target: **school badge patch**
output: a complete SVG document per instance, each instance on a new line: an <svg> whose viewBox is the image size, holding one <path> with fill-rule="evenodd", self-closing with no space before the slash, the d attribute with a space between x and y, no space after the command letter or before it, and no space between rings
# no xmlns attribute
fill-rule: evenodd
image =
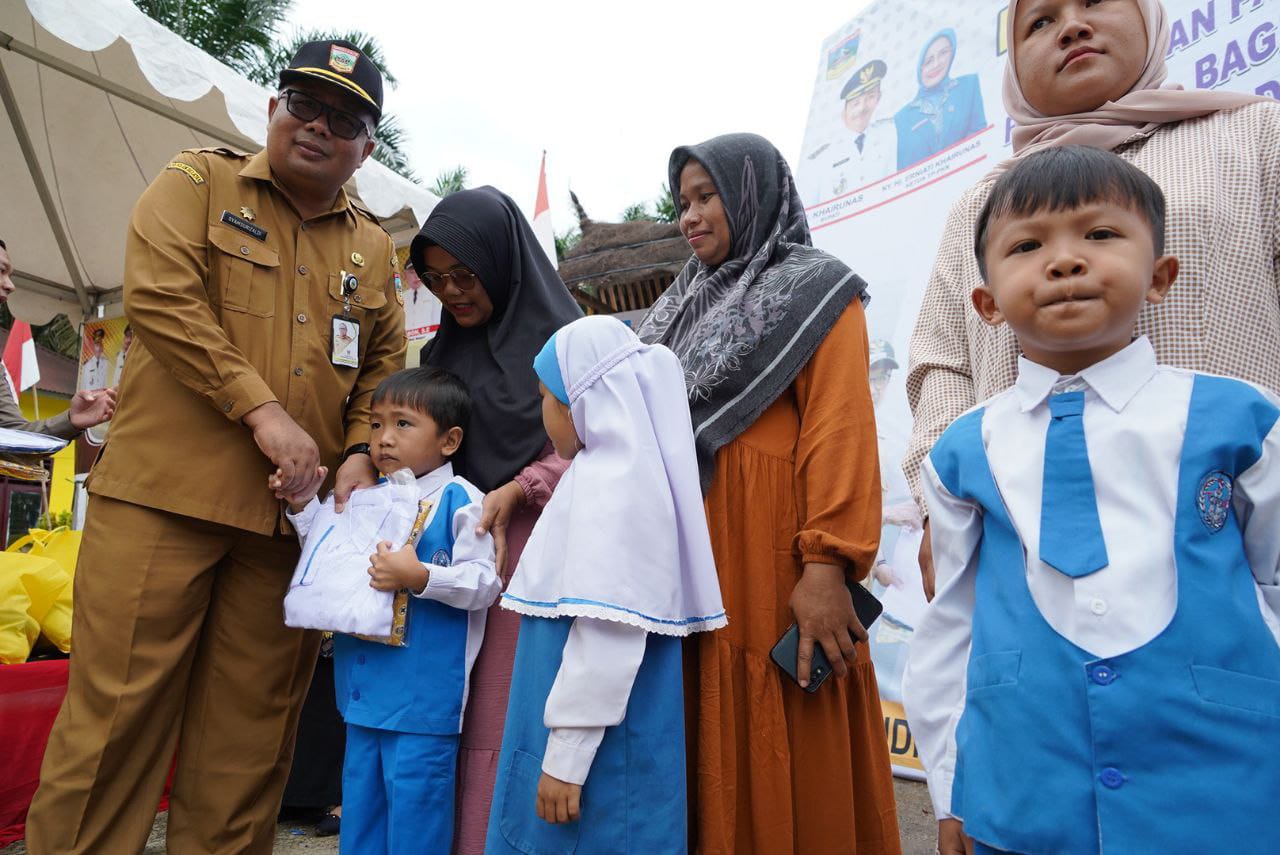
<svg viewBox="0 0 1280 855"><path fill-rule="evenodd" d="M333 70L348 75L353 73L356 63L359 57L359 53L353 50L335 44L330 47L329 65Z"/></svg>
<svg viewBox="0 0 1280 855"><path fill-rule="evenodd" d="M1217 533L1225 526L1231 507L1233 484L1231 477L1223 471L1214 471L1205 476L1200 485L1196 497L1197 509L1202 521L1211 533Z"/></svg>
<svg viewBox="0 0 1280 855"><path fill-rule="evenodd" d="M449 553L444 548L436 551L432 558L430 563L437 566L446 567L450 566L451 562Z"/></svg>

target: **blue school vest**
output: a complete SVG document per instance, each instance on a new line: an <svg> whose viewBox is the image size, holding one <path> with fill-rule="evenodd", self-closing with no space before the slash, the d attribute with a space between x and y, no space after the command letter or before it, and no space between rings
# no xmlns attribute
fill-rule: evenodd
<svg viewBox="0 0 1280 855"><path fill-rule="evenodd" d="M1043 619L1027 587L1024 550L1002 502L981 441L982 410L963 416L941 437L930 458L943 484L955 496L977 502L984 514L965 708L958 726L952 813L964 820L966 833L990 847L1023 853L1154 853L1219 851L1254 853L1278 851L1272 813L1280 782L1280 763L1272 756L1280 724L1280 651L1261 616L1229 490L1235 478L1260 459L1262 442L1277 420L1277 409L1248 384L1200 374L1194 382L1179 470L1175 527L1178 603L1170 625L1148 644L1122 655L1099 660L1057 634Z"/></svg>
<svg viewBox="0 0 1280 855"><path fill-rule="evenodd" d="M409 733L446 735L459 733L466 687L466 649L469 626L469 612L432 600L410 596L408 607L408 646L396 647L339 634L334 637L335 689L338 708L346 722L364 727ZM453 543L454 515L472 502L464 487L453 481L444 486L415 550L422 562L443 565L451 563Z"/></svg>
<svg viewBox="0 0 1280 855"><path fill-rule="evenodd" d="M577 822L551 825L536 817L536 793L549 730L543 725L544 708L560 666L563 649L574 619L522 616L513 671L512 684L485 847L485 855L571 855L681 855L687 851L686 780L681 638L649 634L645 654L634 683L623 722L608 728L595 757L581 795L582 818Z"/></svg>

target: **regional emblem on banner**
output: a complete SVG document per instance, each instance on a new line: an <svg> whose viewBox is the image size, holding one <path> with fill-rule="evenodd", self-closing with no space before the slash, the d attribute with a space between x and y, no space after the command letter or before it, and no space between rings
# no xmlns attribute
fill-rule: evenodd
<svg viewBox="0 0 1280 855"><path fill-rule="evenodd" d="M828 50L826 60L826 76L829 81L839 78L856 62L861 36L861 30L859 29L840 41Z"/></svg>
<svg viewBox="0 0 1280 855"><path fill-rule="evenodd" d="M329 66L336 71L345 74L352 74L360 54L356 51L334 44L330 48Z"/></svg>
<svg viewBox="0 0 1280 855"><path fill-rule="evenodd" d="M1212 533L1217 533L1225 526L1231 506L1233 487L1232 479L1226 472L1214 471L1205 476L1200 485L1196 496L1197 507L1201 520Z"/></svg>

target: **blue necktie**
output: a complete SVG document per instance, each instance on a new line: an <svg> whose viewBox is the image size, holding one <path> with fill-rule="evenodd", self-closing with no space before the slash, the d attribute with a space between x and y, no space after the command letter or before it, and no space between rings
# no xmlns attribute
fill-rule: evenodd
<svg viewBox="0 0 1280 855"><path fill-rule="evenodd" d="M1040 560L1066 575L1077 578L1091 574L1107 566L1109 562L1100 524L1083 423L1084 393L1080 391L1055 395L1049 398L1051 418L1046 437L1040 535Z"/></svg>

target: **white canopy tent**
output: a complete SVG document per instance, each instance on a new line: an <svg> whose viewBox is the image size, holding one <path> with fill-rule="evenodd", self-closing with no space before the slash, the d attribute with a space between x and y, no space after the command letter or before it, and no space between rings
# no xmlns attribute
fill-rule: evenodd
<svg viewBox="0 0 1280 855"><path fill-rule="evenodd" d="M116 315L122 296L124 236L130 212L137 197L179 149L217 145L254 152L265 144L269 90L242 77L144 15L130 0L0 0L0 103L8 120L0 130L0 237L9 245L18 290L9 301L15 315L36 325L64 312L74 323L101 311ZM379 217L400 246L412 238L438 198L370 159L355 175L348 189Z"/></svg>

